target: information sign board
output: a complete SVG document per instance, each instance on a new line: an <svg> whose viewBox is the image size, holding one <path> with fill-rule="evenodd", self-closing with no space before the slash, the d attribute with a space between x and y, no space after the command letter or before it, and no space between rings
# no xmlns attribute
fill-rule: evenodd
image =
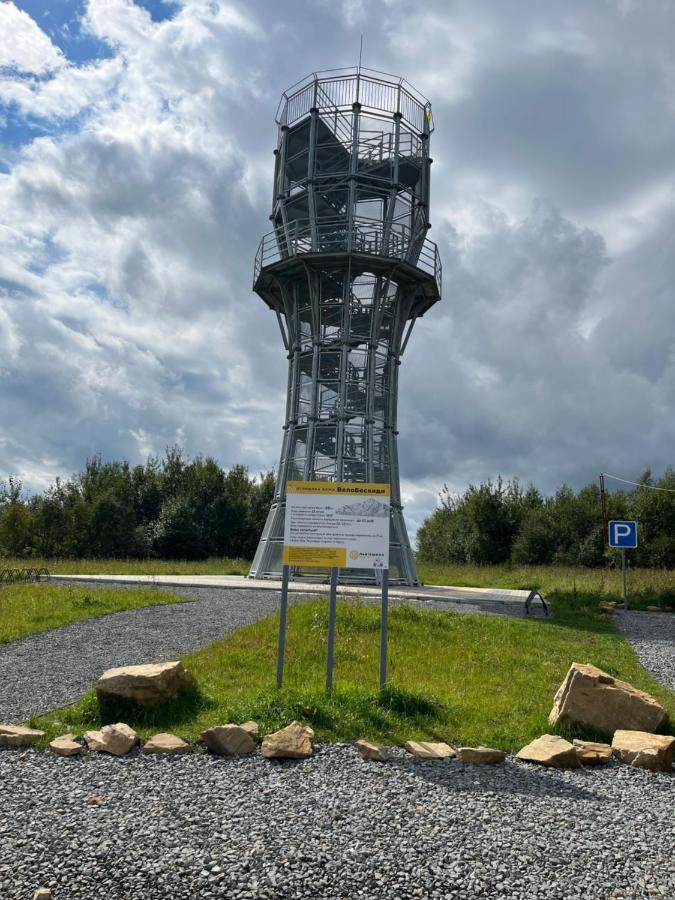
<svg viewBox="0 0 675 900"><path fill-rule="evenodd" d="M313 482L288 481L287 488L283 559L283 565L295 566L341 568L370 568L389 569L390 485L374 483Z"/></svg>

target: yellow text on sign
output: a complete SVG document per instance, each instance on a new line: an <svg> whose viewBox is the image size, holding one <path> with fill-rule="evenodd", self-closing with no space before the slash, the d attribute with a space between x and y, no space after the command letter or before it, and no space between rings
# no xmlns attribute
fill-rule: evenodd
<svg viewBox="0 0 675 900"><path fill-rule="evenodd" d="M338 547L312 547L283 545L283 564L292 566L297 565L312 567L346 567L346 549Z"/></svg>
<svg viewBox="0 0 675 900"><path fill-rule="evenodd" d="M341 495L346 497L353 496L390 496L391 488L389 483L361 483L288 481L287 486L287 493L300 494L320 494Z"/></svg>

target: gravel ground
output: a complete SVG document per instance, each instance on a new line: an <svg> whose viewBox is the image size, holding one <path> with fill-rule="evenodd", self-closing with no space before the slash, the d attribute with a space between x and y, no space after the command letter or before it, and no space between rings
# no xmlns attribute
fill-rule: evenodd
<svg viewBox="0 0 675 900"><path fill-rule="evenodd" d="M0 647L0 722L18 722L33 714L41 714L73 702L92 687L106 668L178 658L234 630L270 614L278 608L279 594L275 591L222 588L180 587L167 590L195 602L151 607L111 614L40 633ZM503 604L477 606L422 600L418 605L462 612L503 613ZM147 585L132 586L84 581L81 585L93 589L147 589ZM290 603L301 602L316 596L321 590L306 595L290 594Z"/></svg>
<svg viewBox="0 0 675 900"><path fill-rule="evenodd" d="M616 623L634 649L641 664L658 680L667 687L675 690L675 614L632 611L617 611L614 616Z"/></svg>
<svg viewBox="0 0 675 900"><path fill-rule="evenodd" d="M259 757L223 759L200 753L187 757L54 759L44 752L29 751L22 762L17 751L0 751L0 897L25 900L37 886L51 886L55 900L104 897L108 900L170 900L221 898L388 898L583 898L602 899L675 897L675 866L672 853L675 782L672 775L652 774L613 762L603 771L555 771L510 761L499 767L470 767L454 761L420 763L398 749L387 764L364 763L348 745L319 746L315 758L300 762L266 761ZM94 795L104 799L100 806L86 803Z"/></svg>

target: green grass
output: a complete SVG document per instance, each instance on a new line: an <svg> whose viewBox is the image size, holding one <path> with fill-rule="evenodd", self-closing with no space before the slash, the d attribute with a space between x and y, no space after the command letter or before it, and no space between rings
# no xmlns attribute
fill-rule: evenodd
<svg viewBox="0 0 675 900"><path fill-rule="evenodd" d="M42 583L30 583L0 586L0 644L18 639L45 630L57 628L68 623L96 617L115 612L154 605L183 602L184 599L155 589L124 591L100 588L90 589L69 586L63 587Z"/></svg>
<svg viewBox="0 0 675 900"><path fill-rule="evenodd" d="M539 589L545 597L560 596L581 596L596 604L602 600L622 600L623 595L621 570L590 569L570 566L520 566L502 565L486 566L460 565L442 566L418 561L418 572L420 580L427 585L450 585L460 587L489 587L513 589ZM628 580L629 606L635 609L644 609L649 605L658 605L664 608L675 610L675 570L642 568L630 569Z"/></svg>
<svg viewBox="0 0 675 900"><path fill-rule="evenodd" d="M50 574L98 574L121 575L137 574L154 575L247 575L251 564L249 560L228 558L212 558L200 561L143 559L84 559L80 560L32 558L27 559L3 558L0 562L0 569L9 568L46 567Z"/></svg>
<svg viewBox="0 0 675 900"><path fill-rule="evenodd" d="M289 614L285 685L279 693L274 686L278 619L276 615L242 629L184 658L185 665L197 677L198 691L146 711L124 703L100 706L93 690L72 706L30 721L33 726L45 729L49 737L68 730L78 734L111 721L125 720L145 736L157 731L170 731L195 741L206 726L255 718L264 734L297 718L312 725L319 740L347 740L364 737L395 745L409 739L443 739L462 744L483 744L514 751L549 728L547 718L555 692L572 661L591 662L659 698L675 719L675 693L661 686L641 668L632 650L607 618L561 599L557 603L558 618L554 621L526 620L429 611L398 604L390 611L389 688L380 695L378 688L379 609L355 600L340 601L338 609L334 685L332 693L324 692L327 606L323 600L291 607ZM587 732L562 729L560 734L598 737Z"/></svg>

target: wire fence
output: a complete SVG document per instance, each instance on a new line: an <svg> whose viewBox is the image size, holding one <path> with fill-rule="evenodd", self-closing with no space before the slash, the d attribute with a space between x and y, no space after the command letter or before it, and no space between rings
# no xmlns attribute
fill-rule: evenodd
<svg viewBox="0 0 675 900"><path fill-rule="evenodd" d="M8 568L0 569L0 586L19 583L39 582L41 579L49 577L49 570L45 567L27 567L23 568Z"/></svg>

